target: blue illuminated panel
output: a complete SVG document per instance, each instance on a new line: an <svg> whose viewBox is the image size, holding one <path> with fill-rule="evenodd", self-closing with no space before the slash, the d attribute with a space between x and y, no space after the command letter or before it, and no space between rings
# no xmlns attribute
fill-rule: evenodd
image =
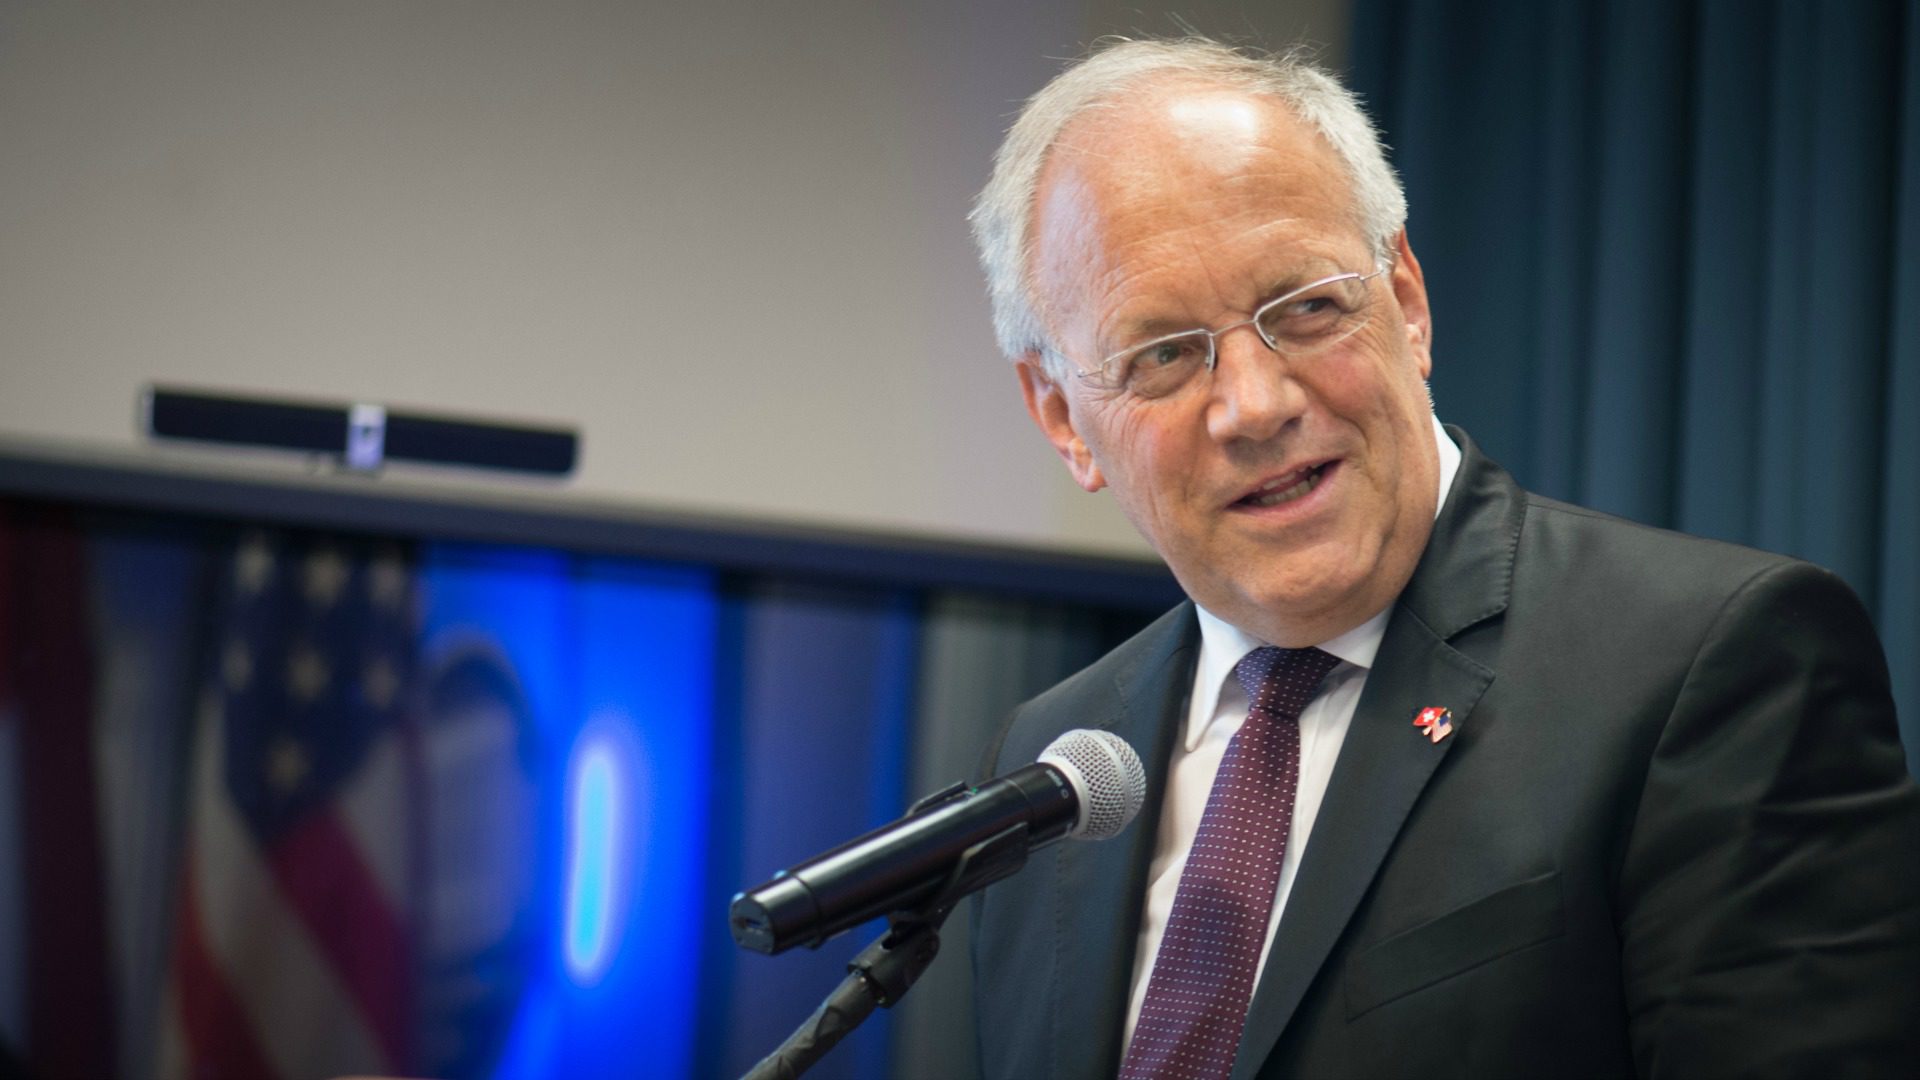
<svg viewBox="0 0 1920 1080"><path fill-rule="evenodd" d="M590 731L582 736L576 748L577 767L571 771L567 794L567 862L563 905L566 970L575 983L586 987L594 984L605 971L619 927L616 917L626 861L621 857L623 820L628 811L625 778L629 766L610 732Z"/></svg>
<svg viewBox="0 0 1920 1080"><path fill-rule="evenodd" d="M429 547L422 559L427 662L464 651L493 652L518 682L526 697L530 777L537 819L533 832L538 881L519 925L532 928L507 942L524 955L524 985L493 1075L504 1077L683 1076L692 1071L700 939L720 924L700 907L708 854L716 602L708 573L545 552L448 544Z"/></svg>

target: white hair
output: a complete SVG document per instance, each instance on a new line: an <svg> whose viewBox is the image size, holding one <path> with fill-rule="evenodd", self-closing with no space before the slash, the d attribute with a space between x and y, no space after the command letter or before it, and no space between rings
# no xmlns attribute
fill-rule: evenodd
<svg viewBox="0 0 1920 1080"><path fill-rule="evenodd" d="M1010 360L1040 351L1051 365L1058 350L1051 348L1029 277L1034 206L1041 173L1062 132L1084 113L1113 106L1124 92L1154 78L1189 78L1277 99L1327 140L1351 179L1356 225L1368 239L1381 266L1389 262L1407 214L1404 194L1375 128L1352 92L1310 62L1300 48L1276 54L1242 50L1199 37L1177 40L1110 40L1056 77L1026 103L996 153L992 175L975 202L969 218L987 281L999 347Z"/></svg>

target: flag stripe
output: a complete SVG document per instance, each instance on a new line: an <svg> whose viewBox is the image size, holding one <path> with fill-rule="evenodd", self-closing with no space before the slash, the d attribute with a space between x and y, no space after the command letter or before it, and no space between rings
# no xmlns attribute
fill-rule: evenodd
<svg viewBox="0 0 1920 1080"><path fill-rule="evenodd" d="M385 1060L378 1038L367 1029L360 1010L348 1007L349 994L326 959L318 953L303 923L289 910L233 804L218 781L225 767L217 710L209 715L197 763L193 874L188 878L197 886L200 922L209 955L228 980L241 1010L252 1021L251 1030L282 1077L394 1072L399 1067Z"/></svg>
<svg viewBox="0 0 1920 1080"><path fill-rule="evenodd" d="M264 1078L278 1076L254 1037L251 1026L208 948L202 933L203 922L194 887L193 856L189 852L176 935L173 962L176 977L173 993L178 1009L176 1015L190 1048L190 1075L241 1078Z"/></svg>
<svg viewBox="0 0 1920 1080"><path fill-rule="evenodd" d="M282 896L311 932L315 946L331 965L391 1063L408 1061L405 1018L409 984L406 933L391 907L382 899L379 883L336 816L330 811L315 814L288 831L266 856Z"/></svg>
<svg viewBox="0 0 1920 1080"><path fill-rule="evenodd" d="M412 857L410 831L414 805L408 789L420 779L409 775L407 757L402 747L405 731L375 741L358 773L348 781L336 802L336 815L378 887L378 895L403 910L400 899L409 896Z"/></svg>

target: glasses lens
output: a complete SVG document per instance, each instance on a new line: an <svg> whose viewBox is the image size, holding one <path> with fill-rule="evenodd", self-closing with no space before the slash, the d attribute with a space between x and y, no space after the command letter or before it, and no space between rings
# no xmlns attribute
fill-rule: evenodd
<svg viewBox="0 0 1920 1080"><path fill-rule="evenodd" d="M1102 369L1104 386L1142 397L1160 397L1176 390L1207 364L1210 336L1204 331L1194 331L1162 338L1112 357Z"/></svg>
<svg viewBox="0 0 1920 1080"><path fill-rule="evenodd" d="M1272 301L1257 312L1255 321L1261 333L1278 351L1292 355L1310 354L1332 346L1360 329L1368 320L1370 295L1365 278L1355 274L1346 274L1310 285Z"/></svg>

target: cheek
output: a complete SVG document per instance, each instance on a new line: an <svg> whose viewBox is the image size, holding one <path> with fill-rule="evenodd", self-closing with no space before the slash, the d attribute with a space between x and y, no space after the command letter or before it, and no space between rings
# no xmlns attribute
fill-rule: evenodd
<svg viewBox="0 0 1920 1080"><path fill-rule="evenodd" d="M1430 442L1427 417L1430 411L1424 386L1407 355L1389 354L1338 366L1320 386L1328 410L1360 439L1364 462L1361 472L1372 502L1398 505L1404 497L1424 442Z"/></svg>
<svg viewBox="0 0 1920 1080"><path fill-rule="evenodd" d="M1182 441L1181 423L1198 424L1196 419L1181 420L1146 415L1140 410L1117 410L1098 426L1087 443L1109 486L1135 524L1147 529L1172 514L1172 508L1182 500L1191 472L1199 463Z"/></svg>
<svg viewBox="0 0 1920 1080"><path fill-rule="evenodd" d="M1330 405L1338 415L1373 431L1370 437L1398 440L1416 424L1424 430L1424 418L1429 410L1426 386L1414 356L1395 342L1378 342L1378 347L1354 355L1351 362L1331 369L1325 387Z"/></svg>
<svg viewBox="0 0 1920 1080"><path fill-rule="evenodd" d="M1111 482L1117 478L1128 478L1148 470L1154 451L1154 432L1143 420L1138 410L1110 407L1089 412L1089 423L1081 429L1088 433L1085 440L1094 458Z"/></svg>

